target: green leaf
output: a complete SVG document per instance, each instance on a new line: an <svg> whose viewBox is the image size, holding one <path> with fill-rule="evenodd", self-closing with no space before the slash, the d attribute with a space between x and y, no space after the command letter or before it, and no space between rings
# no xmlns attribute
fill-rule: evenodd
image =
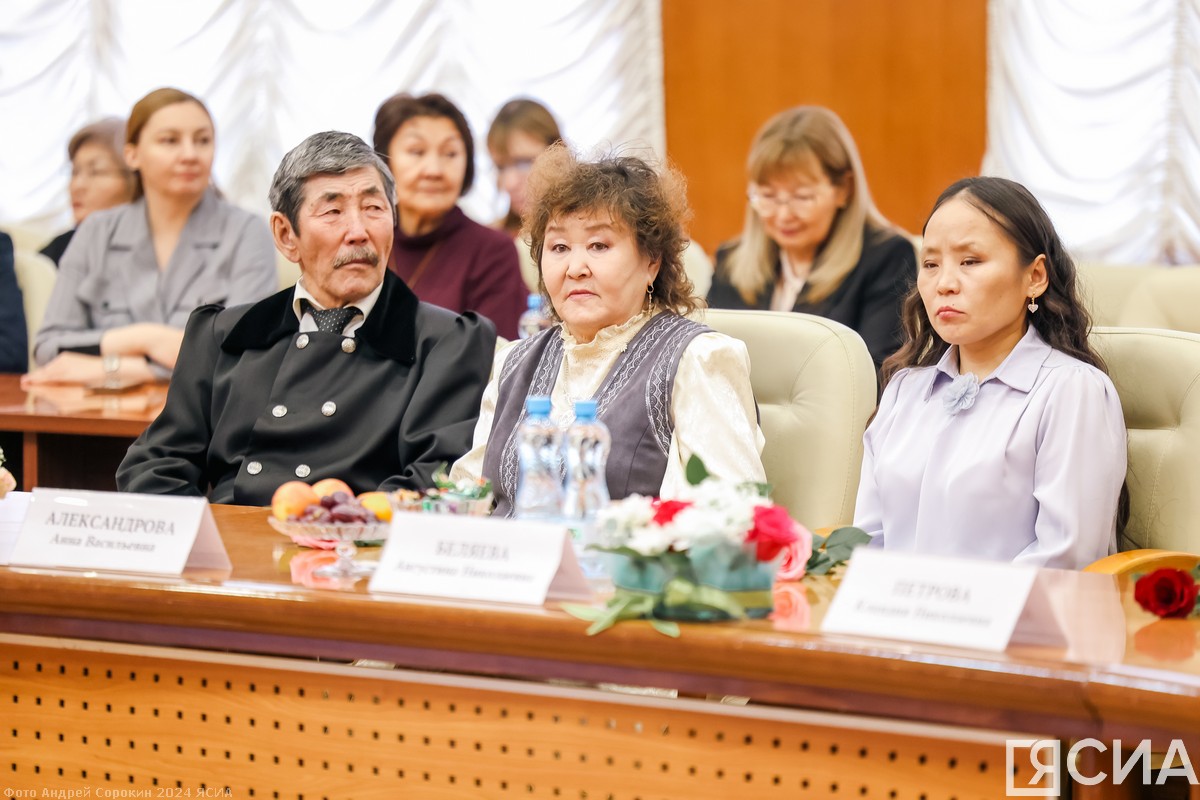
<svg viewBox="0 0 1200 800"><path fill-rule="evenodd" d="M655 597L646 595L622 594L614 597L603 612L586 631L587 635L595 635L613 626L616 622L629 619L637 619L647 615L654 606Z"/></svg>
<svg viewBox="0 0 1200 800"><path fill-rule="evenodd" d="M672 638L679 638L680 634L680 629L678 623L672 621L656 619L652 617L649 621L652 627L657 631L662 634Z"/></svg>
<svg viewBox="0 0 1200 800"><path fill-rule="evenodd" d="M851 549L862 544L870 543L871 539L870 535L858 528L850 526L845 526L832 531L826 541L826 548L842 545L848 546Z"/></svg>
<svg viewBox="0 0 1200 800"><path fill-rule="evenodd" d="M593 606L570 603L563 603L561 607L564 611L577 618L586 621L593 621L602 617L605 613L605 609Z"/></svg>
<svg viewBox="0 0 1200 800"><path fill-rule="evenodd" d="M690 485L695 486L699 484L709 477L709 473L701 458L694 453L689 459L686 465L685 470L686 479Z"/></svg>
<svg viewBox="0 0 1200 800"><path fill-rule="evenodd" d="M813 575L825 575L835 564L824 551L819 553L815 553L806 566L806 573Z"/></svg>

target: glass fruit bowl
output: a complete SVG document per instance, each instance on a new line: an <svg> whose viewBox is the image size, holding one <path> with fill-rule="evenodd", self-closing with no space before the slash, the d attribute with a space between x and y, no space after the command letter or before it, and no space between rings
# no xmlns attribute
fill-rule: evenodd
<svg viewBox="0 0 1200 800"><path fill-rule="evenodd" d="M337 562L316 568L312 573L315 577L343 581L348 585L373 573L378 562L356 562L357 545L378 545L385 541L390 530L390 523L381 522L369 523L310 523L280 520L272 515L268 517L269 524L276 530L292 539L297 545L321 549L333 549L338 557Z"/></svg>
<svg viewBox="0 0 1200 800"><path fill-rule="evenodd" d="M391 527L389 522L357 523L314 523L280 520L273 516L268 516L268 522L277 531L290 538L298 545L332 550L339 542L349 542L362 546L381 545L387 538Z"/></svg>

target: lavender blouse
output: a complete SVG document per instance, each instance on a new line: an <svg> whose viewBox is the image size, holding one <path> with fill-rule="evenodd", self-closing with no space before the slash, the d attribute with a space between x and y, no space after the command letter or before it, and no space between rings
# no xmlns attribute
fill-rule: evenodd
<svg viewBox="0 0 1200 800"><path fill-rule="evenodd" d="M936 366L898 371L885 389L876 416L868 429L854 524L875 537L874 545L896 550L1007 561L1038 566L1077 569L1115 551L1116 502L1126 473L1127 441L1121 405L1114 386L1103 372L1050 347L1032 325L1003 363L982 383L957 373L957 347L951 347Z"/></svg>

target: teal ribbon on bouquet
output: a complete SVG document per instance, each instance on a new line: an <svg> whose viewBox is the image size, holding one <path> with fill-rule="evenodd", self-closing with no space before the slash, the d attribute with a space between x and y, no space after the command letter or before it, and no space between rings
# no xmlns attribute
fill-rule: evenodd
<svg viewBox="0 0 1200 800"><path fill-rule="evenodd" d="M680 635L676 620L704 622L767 616L773 606L772 587L776 564L772 562L756 562L748 549L722 545L696 548L691 555L672 552L649 558L626 548L613 548L612 568L615 593L604 608L575 604L564 604L563 609L577 618L592 622L586 633L594 635L623 620L646 619L659 632L672 637Z"/></svg>

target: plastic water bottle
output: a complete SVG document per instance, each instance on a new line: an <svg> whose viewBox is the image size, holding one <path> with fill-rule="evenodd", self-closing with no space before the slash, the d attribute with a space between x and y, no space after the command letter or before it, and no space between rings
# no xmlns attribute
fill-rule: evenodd
<svg viewBox="0 0 1200 800"><path fill-rule="evenodd" d="M519 469L516 493L514 500L514 517L527 519L561 519L563 499L563 488L561 468L562 432L550 418L551 403L549 397L531 396L526 399L526 417L517 431Z"/></svg>
<svg viewBox="0 0 1200 800"><path fill-rule="evenodd" d="M518 335L520 339L528 338L548 327L550 322L543 309L543 299L541 294L528 294L527 303L527 310L520 315L518 322Z"/></svg>
<svg viewBox="0 0 1200 800"><path fill-rule="evenodd" d="M599 544L596 523L597 513L608 505L610 499L606 478L606 462L611 444L609 429L597 417L597 405L595 400L578 400L574 405L575 420L568 428L565 435L566 484L563 505L563 515L571 527L577 558L586 577L593 582L606 580L607 574L605 554L587 549L589 545Z"/></svg>

